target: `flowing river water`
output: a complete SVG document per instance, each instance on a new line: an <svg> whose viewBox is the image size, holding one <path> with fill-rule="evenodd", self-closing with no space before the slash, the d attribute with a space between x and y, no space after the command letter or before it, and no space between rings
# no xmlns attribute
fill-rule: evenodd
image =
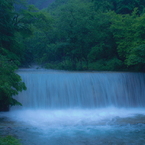
<svg viewBox="0 0 145 145"><path fill-rule="evenodd" d="M145 74L141 73L129 73L97 72L78 72L56 71L36 70L38 71L30 70L22 70L17 73L21 76L27 87L27 91L24 91L17 96L14 97L23 104L23 107L13 107L10 112L0 112L0 135L4 136L9 134L21 139L21 143L24 145L145 145Z"/></svg>

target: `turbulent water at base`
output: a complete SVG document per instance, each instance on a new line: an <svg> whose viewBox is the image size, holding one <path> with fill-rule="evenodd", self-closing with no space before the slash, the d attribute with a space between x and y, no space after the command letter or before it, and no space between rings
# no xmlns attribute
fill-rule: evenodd
<svg viewBox="0 0 145 145"><path fill-rule="evenodd" d="M27 72L19 72L20 77L21 76L27 87L27 91L24 91L15 98L22 103L24 108L43 109L51 108L54 109L58 108L62 109L67 108L99 108L111 106L120 107L145 107L145 75L140 73L104 73L106 72L100 73L78 73L50 71L33 71Z"/></svg>
<svg viewBox="0 0 145 145"><path fill-rule="evenodd" d="M23 145L96 145L145 145L145 74L141 73L123 73L101 72L68 72L64 71L28 70L22 70L17 73L21 76L27 87L27 91L24 91L17 96L13 97L24 105L21 107L13 107L10 112L4 112L0 113L0 135L5 135L10 134L20 139Z"/></svg>

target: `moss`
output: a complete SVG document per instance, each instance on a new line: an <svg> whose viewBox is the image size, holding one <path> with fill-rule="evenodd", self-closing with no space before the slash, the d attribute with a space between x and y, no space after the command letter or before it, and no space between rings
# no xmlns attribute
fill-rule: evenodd
<svg viewBox="0 0 145 145"><path fill-rule="evenodd" d="M21 145L19 140L9 135L9 136L4 137L0 137L0 145Z"/></svg>

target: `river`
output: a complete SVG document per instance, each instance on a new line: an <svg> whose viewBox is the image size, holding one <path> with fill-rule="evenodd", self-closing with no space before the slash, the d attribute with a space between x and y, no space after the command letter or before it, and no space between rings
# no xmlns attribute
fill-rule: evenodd
<svg viewBox="0 0 145 145"><path fill-rule="evenodd" d="M10 134L20 139L23 145L75 145L145 145L145 74L141 73L108 72L76 72L58 71L36 70L22 70L17 73L21 76L27 87L27 91L24 91L14 98L23 104L23 107L13 107L10 112L0 112L0 135L5 135Z"/></svg>

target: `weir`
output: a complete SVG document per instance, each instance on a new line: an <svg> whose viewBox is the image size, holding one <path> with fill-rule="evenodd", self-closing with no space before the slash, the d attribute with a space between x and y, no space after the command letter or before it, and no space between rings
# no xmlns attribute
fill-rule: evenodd
<svg viewBox="0 0 145 145"><path fill-rule="evenodd" d="M145 107L145 74L141 73L127 73L119 72L121 73L101 72L78 72L56 71L50 71L42 70L32 71L20 71L17 73L21 76L27 87L27 91L24 91L17 96L14 97L24 105L20 108L35 109L69 109L77 108L81 109L85 108L87 109L113 107L123 107L128 108L141 107Z"/></svg>

